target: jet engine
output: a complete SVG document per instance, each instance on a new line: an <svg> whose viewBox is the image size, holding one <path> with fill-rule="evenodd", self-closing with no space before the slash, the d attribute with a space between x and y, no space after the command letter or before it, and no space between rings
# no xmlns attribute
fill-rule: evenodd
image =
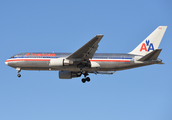
<svg viewBox="0 0 172 120"><path fill-rule="evenodd" d="M79 74L74 72L68 71L59 71L59 78L62 79L69 79L77 77L80 77L82 75L77 75Z"/></svg>
<svg viewBox="0 0 172 120"><path fill-rule="evenodd" d="M91 62L91 68L100 68L100 65L96 62Z"/></svg>
<svg viewBox="0 0 172 120"><path fill-rule="evenodd" d="M58 67L68 65L73 64L73 61L68 60L63 58L54 58L50 60L50 62L49 66L56 67Z"/></svg>

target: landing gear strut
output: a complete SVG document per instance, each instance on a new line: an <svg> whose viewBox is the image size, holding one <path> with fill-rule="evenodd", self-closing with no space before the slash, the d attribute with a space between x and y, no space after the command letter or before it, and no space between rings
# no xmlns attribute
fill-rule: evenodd
<svg viewBox="0 0 172 120"><path fill-rule="evenodd" d="M20 70L21 72L21 68L16 68L18 74L16 75L19 77L21 77Z"/></svg>

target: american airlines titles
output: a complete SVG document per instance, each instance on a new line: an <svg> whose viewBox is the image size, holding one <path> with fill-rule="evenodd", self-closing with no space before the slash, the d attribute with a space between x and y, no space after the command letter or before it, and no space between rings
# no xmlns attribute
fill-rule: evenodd
<svg viewBox="0 0 172 120"><path fill-rule="evenodd" d="M54 53L50 54L52 53L27 53L26 56L36 56L40 57L38 56L47 57L51 57L56 55Z"/></svg>

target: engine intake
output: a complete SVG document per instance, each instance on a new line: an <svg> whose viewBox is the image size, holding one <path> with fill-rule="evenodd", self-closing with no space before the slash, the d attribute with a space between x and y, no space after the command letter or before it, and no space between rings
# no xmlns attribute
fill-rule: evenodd
<svg viewBox="0 0 172 120"><path fill-rule="evenodd" d="M53 67L58 66L56 67L64 66L68 65L73 64L73 61L68 60L63 58L54 58L50 60L50 62L49 66L55 66Z"/></svg>
<svg viewBox="0 0 172 120"><path fill-rule="evenodd" d="M96 62L91 62L91 68L100 68L100 65Z"/></svg>

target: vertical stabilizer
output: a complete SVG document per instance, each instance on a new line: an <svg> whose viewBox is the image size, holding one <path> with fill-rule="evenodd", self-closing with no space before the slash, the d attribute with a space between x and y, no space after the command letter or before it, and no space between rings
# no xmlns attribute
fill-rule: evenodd
<svg viewBox="0 0 172 120"><path fill-rule="evenodd" d="M144 40L132 51L128 54L143 55L143 56L145 55L157 49L158 49L159 45L166 30L167 26L160 26L157 28Z"/></svg>

